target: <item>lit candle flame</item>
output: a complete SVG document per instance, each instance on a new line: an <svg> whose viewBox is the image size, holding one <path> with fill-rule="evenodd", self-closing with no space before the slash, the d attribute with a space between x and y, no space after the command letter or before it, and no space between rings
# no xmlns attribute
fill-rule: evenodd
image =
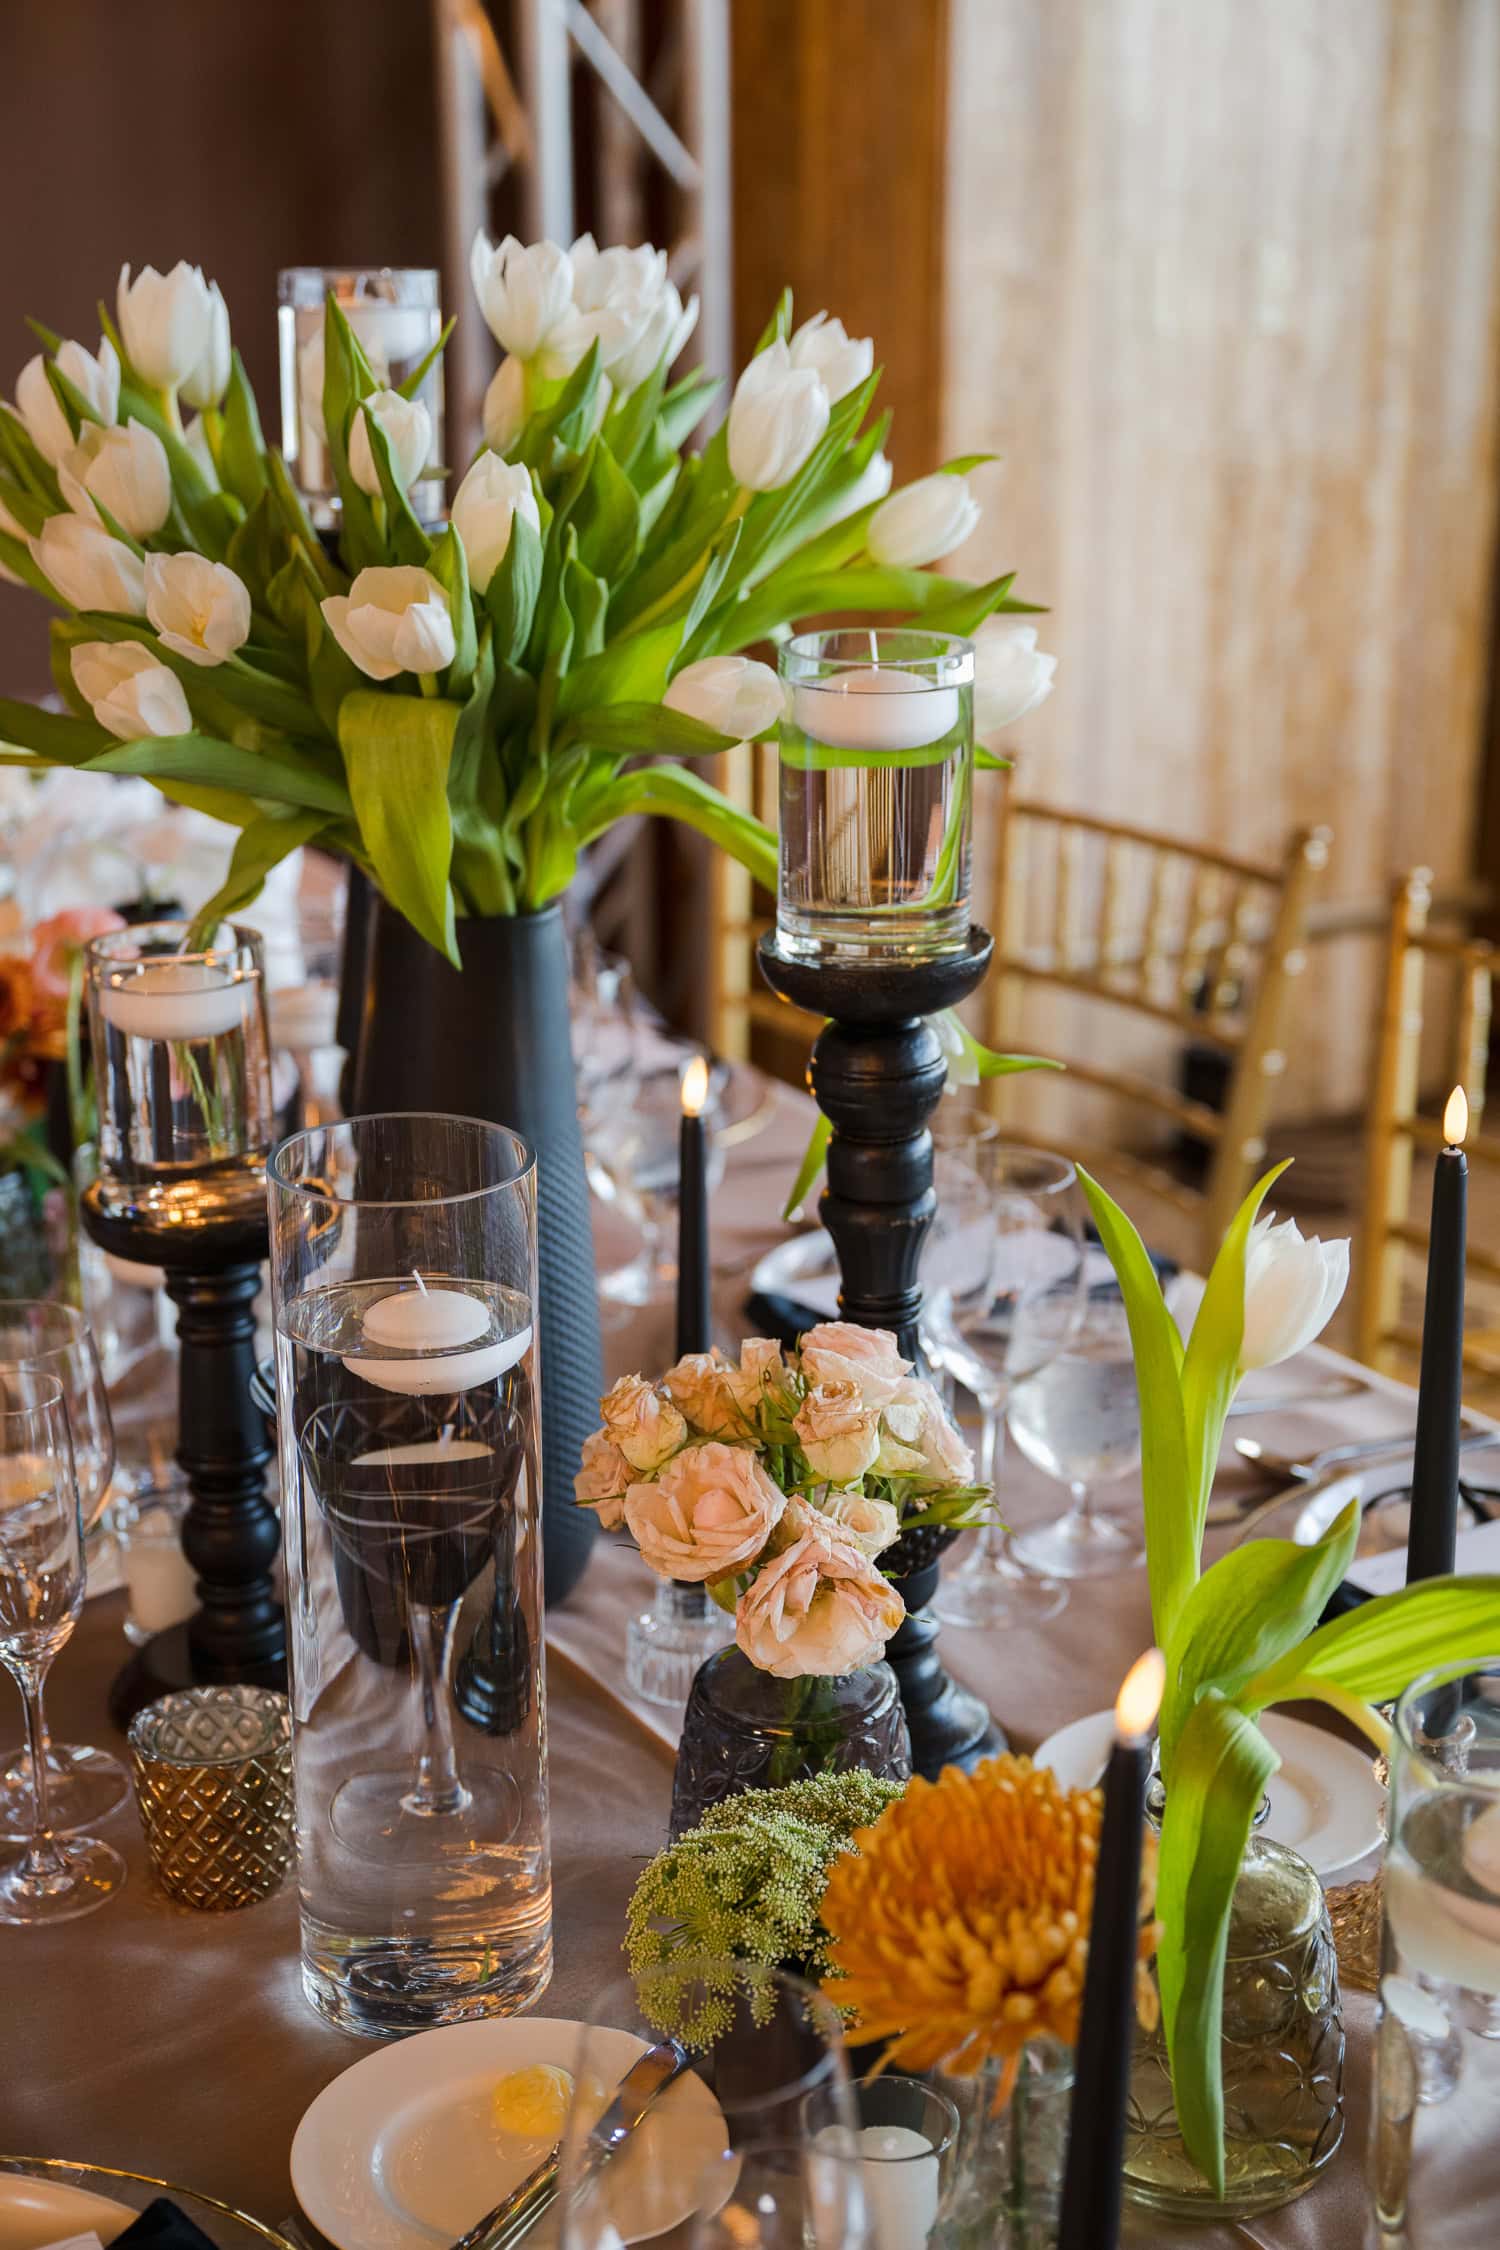
<svg viewBox="0 0 1500 2250"><path fill-rule="evenodd" d="M709 1075L707 1063L702 1056L695 1056L687 1066L683 1074L681 1090L681 1102L684 1113L695 1117L701 1114L707 1098Z"/></svg>
<svg viewBox="0 0 1500 2250"><path fill-rule="evenodd" d="M1144 1741L1150 1732L1161 1704L1165 1678L1165 1660L1161 1649L1153 1647L1136 1661L1123 1682L1115 1708L1115 1731L1117 1740L1126 1743Z"/></svg>
<svg viewBox="0 0 1500 2250"><path fill-rule="evenodd" d="M1469 1117L1468 1103L1463 1086L1455 1086L1449 1097L1443 1113L1442 1128L1445 1144L1450 1147L1461 1147L1466 1139Z"/></svg>

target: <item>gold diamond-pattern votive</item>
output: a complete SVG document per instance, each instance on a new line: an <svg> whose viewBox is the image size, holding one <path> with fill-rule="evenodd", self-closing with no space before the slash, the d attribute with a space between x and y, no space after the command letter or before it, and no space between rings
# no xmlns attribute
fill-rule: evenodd
<svg viewBox="0 0 1500 2250"><path fill-rule="evenodd" d="M196 1687L161 1699L139 1712L128 1733L137 1803L153 1871L164 1892L189 1907L215 1912L242 1908L272 1895L285 1880L292 1858L291 1712L285 1695L249 1686Z"/></svg>

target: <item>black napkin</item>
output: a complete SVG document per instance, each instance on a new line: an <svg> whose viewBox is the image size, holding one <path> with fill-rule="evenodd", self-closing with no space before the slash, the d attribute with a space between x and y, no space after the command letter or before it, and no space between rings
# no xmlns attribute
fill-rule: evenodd
<svg viewBox="0 0 1500 2250"><path fill-rule="evenodd" d="M215 2250L212 2240L177 2206L166 2197L158 2197L115 2239L114 2250Z"/></svg>

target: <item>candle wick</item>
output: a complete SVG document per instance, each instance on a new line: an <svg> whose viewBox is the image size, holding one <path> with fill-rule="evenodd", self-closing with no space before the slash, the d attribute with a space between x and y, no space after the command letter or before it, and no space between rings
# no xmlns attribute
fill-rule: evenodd
<svg viewBox="0 0 1500 2250"><path fill-rule="evenodd" d="M428 1294L425 1282L419 1272L413 1269L412 1277L416 1284L418 1289L424 1296Z"/></svg>

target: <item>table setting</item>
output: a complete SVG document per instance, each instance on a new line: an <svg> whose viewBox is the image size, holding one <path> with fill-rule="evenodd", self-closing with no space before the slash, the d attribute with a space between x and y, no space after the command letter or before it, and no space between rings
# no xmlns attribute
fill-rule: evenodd
<svg viewBox="0 0 1500 2250"><path fill-rule="evenodd" d="M670 371L694 323L660 252L475 239L469 279L502 359L479 452L444 505L443 313L435 274L289 269L281 281L282 446L267 444L221 293L195 266L124 271L96 353L46 332L0 416L0 566L50 601L62 709L0 702L9 765L132 777L235 831L220 887L55 932L54 1191L72 1234L53 1290L0 1301L0 1657L21 1691L26 1745L0 1760L0 1930L13 2028L0 2102L0 2250L268 2241L290 2250L603 2250L654 2240L692 2250L1108 2250L1119 2241L1468 2247L1493 2236L1500 2025L1500 1432L1462 1401L1467 1115L1456 1093L1434 1169L1419 1390L1352 1366L1319 1342L1349 1283L1350 1244L1303 1233L1264 1171L1198 1276L1183 1272L1074 1156L1005 1140L983 1090L1048 1058L991 1052L962 1018L995 953L971 897L974 808L1011 730L1054 684L1011 573L979 586L935 570L976 520L966 456L891 494L872 343L783 299L701 451L687 450L716 386ZM563 917L581 854L616 821L673 818L744 865L776 901L756 957L769 990L820 1023L802 1093L676 1035ZM338 1007L275 1006L261 884L310 849L348 868ZM102 1349L79 1274L90 1255L168 1308L137 1356ZM740 808L702 768L758 739L777 745L778 825ZM130 1471L115 1438L146 1389L175 1459Z"/></svg>

